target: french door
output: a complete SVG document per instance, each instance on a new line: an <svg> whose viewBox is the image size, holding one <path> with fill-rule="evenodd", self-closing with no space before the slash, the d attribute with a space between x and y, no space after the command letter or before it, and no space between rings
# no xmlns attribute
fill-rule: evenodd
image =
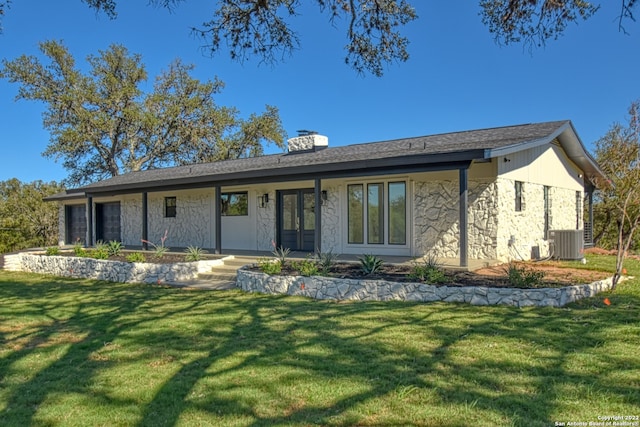
<svg viewBox="0 0 640 427"><path fill-rule="evenodd" d="M290 249L294 251L315 251L315 195L313 189L302 189L300 190L284 190L278 191L278 229L279 243L282 247Z"/></svg>

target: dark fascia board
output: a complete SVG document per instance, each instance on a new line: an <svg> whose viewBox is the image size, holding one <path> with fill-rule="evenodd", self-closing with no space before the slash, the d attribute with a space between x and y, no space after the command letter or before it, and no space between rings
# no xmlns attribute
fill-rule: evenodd
<svg viewBox="0 0 640 427"><path fill-rule="evenodd" d="M78 200L85 199L86 195L84 191L78 192L74 192L69 191L65 192L59 193L52 195L43 198L43 201L57 201Z"/></svg>
<svg viewBox="0 0 640 427"><path fill-rule="evenodd" d="M346 178L350 177L451 170L470 167L472 160L482 160L483 150L470 150L470 151L441 154L402 156L393 158L366 160L333 164L323 164L300 166L283 169L260 170L219 175L178 178L143 184L139 183L125 184L116 186L86 190L86 195L95 197L146 192L153 192L211 187L217 185L224 186L257 184L298 181L320 178L325 179Z"/></svg>

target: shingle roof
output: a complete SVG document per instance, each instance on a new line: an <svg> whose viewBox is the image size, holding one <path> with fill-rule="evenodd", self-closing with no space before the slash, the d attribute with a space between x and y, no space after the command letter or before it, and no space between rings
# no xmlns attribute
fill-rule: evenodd
<svg viewBox="0 0 640 427"><path fill-rule="evenodd" d="M191 185L196 186L211 185L261 179L274 181L315 176L321 178L360 171L430 165L448 165L452 168L465 162L492 157L494 152L533 143L550 142L568 129L574 134L578 145L584 150L570 122L565 120L449 133L327 148L317 151L279 154L135 172L125 174L68 191L68 193L84 192L88 194L100 194L108 192L130 192Z"/></svg>

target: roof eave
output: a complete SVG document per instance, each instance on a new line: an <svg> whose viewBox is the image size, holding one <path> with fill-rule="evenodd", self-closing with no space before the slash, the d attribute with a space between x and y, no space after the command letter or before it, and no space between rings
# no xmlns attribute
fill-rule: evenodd
<svg viewBox="0 0 640 427"><path fill-rule="evenodd" d="M494 149L484 149L485 160L497 157L504 156L543 145L552 143L554 140L558 140L561 146L567 155L585 174L585 182L593 183L605 178L604 172L600 169L595 160L588 152L577 133L571 121L566 121L553 132L544 137L507 146Z"/></svg>
<svg viewBox="0 0 640 427"><path fill-rule="evenodd" d="M319 178L323 179L380 174L393 174L424 171L449 170L468 167L471 161L482 159L483 150L469 150L461 152L420 155L399 156L392 158L363 160L339 163L323 163L265 170L261 169L257 170L232 173L182 177L143 183L132 183L91 188L84 188L83 192L90 196L98 196L137 193L145 191L164 191L170 189L201 188L219 185L236 185L256 183L279 182Z"/></svg>

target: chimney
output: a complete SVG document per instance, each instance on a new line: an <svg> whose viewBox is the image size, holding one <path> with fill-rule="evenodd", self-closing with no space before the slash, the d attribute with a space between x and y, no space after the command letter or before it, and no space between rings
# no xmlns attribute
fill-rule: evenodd
<svg viewBox="0 0 640 427"><path fill-rule="evenodd" d="M318 151L328 147L328 137L319 134L315 131L303 130L298 130L298 136L293 138L288 139L288 152L291 153L299 152Z"/></svg>

